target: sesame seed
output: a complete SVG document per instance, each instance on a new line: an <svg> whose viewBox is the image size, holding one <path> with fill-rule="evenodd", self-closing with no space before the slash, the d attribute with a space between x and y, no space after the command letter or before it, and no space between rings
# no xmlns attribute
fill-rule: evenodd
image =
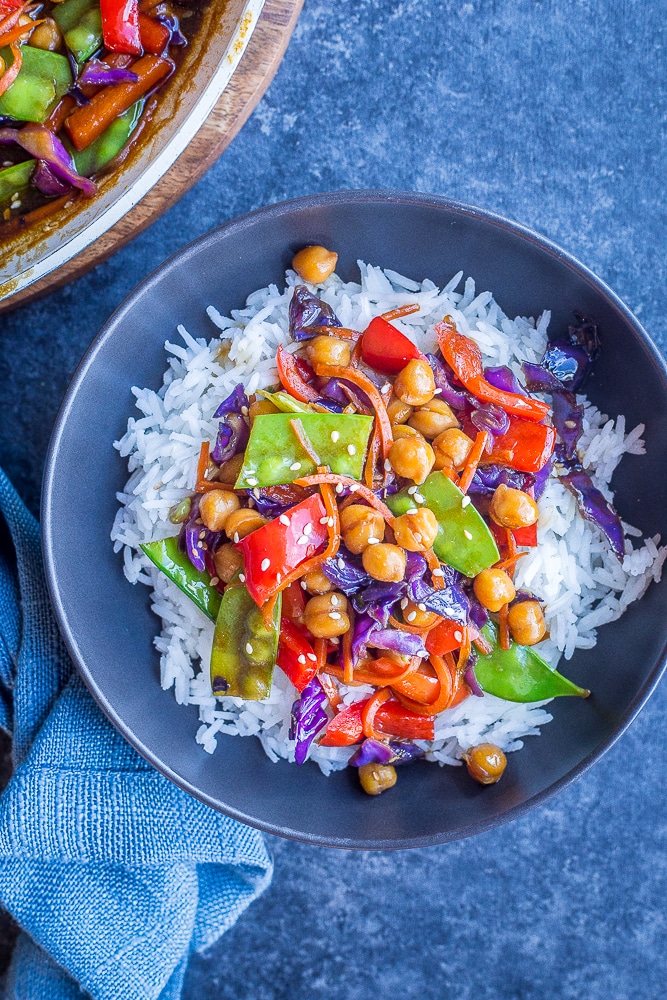
<svg viewBox="0 0 667 1000"><path fill-rule="evenodd" d="M455 640L459 642L462 642L463 638L463 636L461 632L457 630L453 633Z"/></svg>
<svg viewBox="0 0 667 1000"><path fill-rule="evenodd" d="M317 662L317 656L313 653L307 653L307 658L313 662Z"/></svg>
<svg viewBox="0 0 667 1000"><path fill-rule="evenodd" d="M203 551L208 551L208 545L204 542L203 541L200 547Z"/></svg>
<svg viewBox="0 0 667 1000"><path fill-rule="evenodd" d="M340 641L338 637L330 637L328 641L335 645L338 645Z"/></svg>
<svg viewBox="0 0 667 1000"><path fill-rule="evenodd" d="M407 616L407 622L411 622L415 620L417 615L417 612L413 610Z"/></svg>
<svg viewBox="0 0 667 1000"><path fill-rule="evenodd" d="M252 491L253 495L255 498L259 498L260 497L260 493L259 489L253 489Z"/></svg>
<svg viewBox="0 0 667 1000"><path fill-rule="evenodd" d="M442 389L440 388L436 388L434 391L433 395L435 396L441 393L442 391Z"/></svg>
<svg viewBox="0 0 667 1000"><path fill-rule="evenodd" d="M339 612L329 612L329 615L330 619L335 620L340 620L341 618L341 613Z"/></svg>
<svg viewBox="0 0 667 1000"><path fill-rule="evenodd" d="M391 463L389 459L385 459L384 463L384 467L385 471L389 472L392 471L392 467Z"/></svg>
<svg viewBox="0 0 667 1000"><path fill-rule="evenodd" d="M249 411L247 406L243 405L242 404L241 411L244 416L247 415Z"/></svg>
<svg viewBox="0 0 667 1000"><path fill-rule="evenodd" d="M345 569L345 562L343 558L342 557L338 559L337 563L339 568L341 569Z"/></svg>
<svg viewBox="0 0 667 1000"><path fill-rule="evenodd" d="M382 386L380 391L383 393L388 393L391 389L391 384L387 382Z"/></svg>
<svg viewBox="0 0 667 1000"><path fill-rule="evenodd" d="M359 489L359 485L355 483L354 483L349 486L349 489L350 493L354 493L358 491Z"/></svg>
<svg viewBox="0 0 667 1000"><path fill-rule="evenodd" d="M407 606L409 602L408 598L403 598L400 603L400 606L403 611Z"/></svg>
<svg viewBox="0 0 667 1000"><path fill-rule="evenodd" d="M309 542L309 538L305 535L301 535L297 540L297 545L307 545Z"/></svg>
<svg viewBox="0 0 667 1000"><path fill-rule="evenodd" d="M334 527L335 522L333 517L328 517L330 518L326 519L328 527Z"/></svg>
<svg viewBox="0 0 667 1000"><path fill-rule="evenodd" d="M329 520L328 516L324 516L324 517L319 519L319 524L324 525L328 524Z"/></svg>
<svg viewBox="0 0 667 1000"><path fill-rule="evenodd" d="M294 462L290 467L290 471L299 471L301 468L301 463L299 462Z"/></svg>
<svg viewBox="0 0 667 1000"><path fill-rule="evenodd" d="M330 436L333 443L335 443L339 440L340 436L340 432L333 430L335 431L332 431Z"/></svg>
<svg viewBox="0 0 667 1000"><path fill-rule="evenodd" d="M249 655L253 653L253 648L252 644L250 642L246 643L245 649L246 651Z"/></svg>
<svg viewBox="0 0 667 1000"><path fill-rule="evenodd" d="M472 540L473 536L471 532L470 532L466 529L464 529L464 535L468 540Z"/></svg>
<svg viewBox="0 0 667 1000"><path fill-rule="evenodd" d="M302 580L300 583L302 589L307 590L307 586L306 582Z"/></svg>
<svg viewBox="0 0 667 1000"><path fill-rule="evenodd" d="M464 508L468 506L471 502L471 501L470 497L466 495L462 499L461 504Z"/></svg>
<svg viewBox="0 0 667 1000"><path fill-rule="evenodd" d="M572 429L576 428L577 425L575 421L571 420L566 420L564 423L566 428Z"/></svg>
<svg viewBox="0 0 667 1000"><path fill-rule="evenodd" d="M306 658L304 654L300 654L298 657L298 662L302 664L306 664Z"/></svg>
<svg viewBox="0 0 667 1000"><path fill-rule="evenodd" d="M279 521L284 525L288 527L290 523L289 519L286 514L285 515L284 513L279 516Z"/></svg>
<svg viewBox="0 0 667 1000"><path fill-rule="evenodd" d="M412 496L413 495L417 492L418 488L416 485L412 485L414 486L409 487L407 491L408 494Z"/></svg>
<svg viewBox="0 0 667 1000"><path fill-rule="evenodd" d="M428 609L426 609L426 605L422 602L421 601L418 605L418 609L423 612L424 612Z"/></svg>
<svg viewBox="0 0 667 1000"><path fill-rule="evenodd" d="M337 483L335 487L335 492L340 495L343 491L343 486L341 483Z"/></svg>
<svg viewBox="0 0 667 1000"><path fill-rule="evenodd" d="M247 504L248 508L253 509L256 507L255 503L251 496L250 498L249 496ZM257 493L260 491L254 491Z"/></svg>
<svg viewBox="0 0 667 1000"><path fill-rule="evenodd" d="M279 571L276 575L276 581L279 585L281 583L282 579L282 575Z"/></svg>
<svg viewBox="0 0 667 1000"><path fill-rule="evenodd" d="M210 582L211 586L216 586L219 582L219 577L215 576L210 578Z"/></svg>
<svg viewBox="0 0 667 1000"><path fill-rule="evenodd" d="M347 447L347 451L350 456L354 456L356 453L356 448L353 444L349 444Z"/></svg>
<svg viewBox="0 0 667 1000"><path fill-rule="evenodd" d="M261 566L261 571L265 571L269 568L270 564L270 559L265 557L262 561Z"/></svg>
<svg viewBox="0 0 667 1000"><path fill-rule="evenodd" d="M332 594L331 597L331 603L332 607L334 607L338 606L339 602L339 600L336 594Z"/></svg>
<svg viewBox="0 0 667 1000"><path fill-rule="evenodd" d="M444 571L440 568L435 568L432 572L432 576L439 577L444 577Z"/></svg>
<svg viewBox="0 0 667 1000"><path fill-rule="evenodd" d="M308 535L312 533L312 524L308 523L304 526L303 531L303 535Z"/></svg>
<svg viewBox="0 0 667 1000"><path fill-rule="evenodd" d="M424 497L421 493L415 493L414 496L415 502L422 504L426 503L426 501Z"/></svg>
<svg viewBox="0 0 667 1000"><path fill-rule="evenodd" d="M199 540L203 540L206 536L206 530L204 529L199 532L198 536Z"/></svg>
<svg viewBox="0 0 667 1000"><path fill-rule="evenodd" d="M381 540L373 536L369 536L367 543L369 545L378 544Z"/></svg>
<svg viewBox="0 0 667 1000"><path fill-rule="evenodd" d="M246 479L247 484L251 487L255 487L258 485L258 481L254 478L248 477Z"/></svg>
<svg viewBox="0 0 667 1000"><path fill-rule="evenodd" d="M423 540L422 534L419 532L414 532L414 539L416 543L421 544Z"/></svg>
<svg viewBox="0 0 667 1000"><path fill-rule="evenodd" d="M241 573L240 572L239 577L240 582L245 583L246 579L245 574Z"/></svg>
<svg viewBox="0 0 667 1000"><path fill-rule="evenodd" d="M413 515L418 513L418 509L415 507L411 507L405 512L409 515Z"/></svg>

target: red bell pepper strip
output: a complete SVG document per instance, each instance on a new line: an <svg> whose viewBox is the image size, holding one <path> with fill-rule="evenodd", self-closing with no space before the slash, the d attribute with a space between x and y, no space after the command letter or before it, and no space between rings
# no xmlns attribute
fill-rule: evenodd
<svg viewBox="0 0 667 1000"><path fill-rule="evenodd" d="M164 52L168 45L171 37L171 33L168 27L152 17L139 11L138 17L140 41L144 52L156 55L160 55Z"/></svg>
<svg viewBox="0 0 667 1000"><path fill-rule="evenodd" d="M138 0L100 0L100 6L102 17L103 38L105 47L111 51L135 55L141 54L142 50L139 28L139 21Z"/></svg>
<svg viewBox="0 0 667 1000"><path fill-rule="evenodd" d="M280 345L277 350L276 359L276 365L281 383L286 390L297 399L303 402L312 402L318 400L320 397L316 390L305 381L295 357L287 351Z"/></svg>
<svg viewBox="0 0 667 1000"><path fill-rule="evenodd" d="M236 544L244 556L245 566L244 570L246 587L257 604L261 606L277 591L287 574L321 550L328 539L327 512L320 494L314 494L282 515L252 532Z"/></svg>
<svg viewBox="0 0 667 1000"><path fill-rule="evenodd" d="M284 617L281 620L280 635L277 658L276 662L299 692L303 691L317 673L317 657L311 644L295 627L289 620Z"/></svg>
<svg viewBox="0 0 667 1000"><path fill-rule="evenodd" d="M463 641L463 626L458 622L448 619L444 619L430 630L425 640L425 645L428 652L441 656L448 652L452 652L460 647Z"/></svg>
<svg viewBox="0 0 667 1000"><path fill-rule="evenodd" d="M511 529L506 528L497 524L492 519L489 522L490 529L504 557L510 560L512 559L512 554L508 549L508 536L510 536L516 546L533 547L537 546L537 525L535 524L523 528Z"/></svg>
<svg viewBox="0 0 667 1000"><path fill-rule="evenodd" d="M434 723L432 717L418 715L405 708L397 702L390 700L379 706L375 714L374 721L375 728L384 735L400 738L432 740L434 736ZM360 742L363 738L362 714L369 701L365 700L353 704L342 710L328 723L324 735L320 741L321 746L350 746Z"/></svg>
<svg viewBox="0 0 667 1000"><path fill-rule="evenodd" d="M21 47L14 42L10 46L14 63L0 76L0 96L6 92L17 77L23 62Z"/></svg>
<svg viewBox="0 0 667 1000"><path fill-rule="evenodd" d="M537 523L528 526L515 529L512 529L512 534L516 545L527 547L536 547L538 543L537 540Z"/></svg>
<svg viewBox="0 0 667 1000"><path fill-rule="evenodd" d="M379 316L372 320L362 335L361 344L361 353L363 361L372 368L388 375L396 375L412 360L422 357L421 353L413 343L383 317Z"/></svg>
<svg viewBox="0 0 667 1000"><path fill-rule="evenodd" d="M556 441L556 430L547 424L541 424L515 417L510 417L510 427L505 433L494 438L493 448L489 461L508 466L522 472L535 473L541 470L553 453Z"/></svg>
<svg viewBox="0 0 667 1000"><path fill-rule="evenodd" d="M523 417L527 420L540 422L550 413L549 404L533 398L501 390L485 381L481 353L478 346L473 340L458 333L452 321L447 318L435 326L438 342L444 357L466 389L480 401L496 404L509 414Z"/></svg>

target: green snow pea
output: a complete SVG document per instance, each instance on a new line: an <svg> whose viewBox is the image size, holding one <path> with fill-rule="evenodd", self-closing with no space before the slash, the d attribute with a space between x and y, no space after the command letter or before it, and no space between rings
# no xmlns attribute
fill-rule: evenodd
<svg viewBox="0 0 667 1000"><path fill-rule="evenodd" d="M272 403L281 411L287 413L308 413L315 412L311 404L302 402L297 400L287 392L281 391L271 392L267 390L258 390L258 394Z"/></svg>
<svg viewBox="0 0 667 1000"><path fill-rule="evenodd" d="M475 675L480 686L486 692L508 701L526 703L541 701L561 696L577 696L585 699L591 692L576 685L548 665L532 647L519 645L511 640L509 650L503 650L498 644L496 626L488 622L481 631L494 648L488 655L478 655L474 668Z"/></svg>
<svg viewBox="0 0 667 1000"><path fill-rule="evenodd" d="M36 160L31 159L24 162L11 166L0 171L0 203L10 200L14 194L19 194L28 187L32 172L36 164Z"/></svg>
<svg viewBox="0 0 667 1000"><path fill-rule="evenodd" d="M439 527L433 550L440 560L469 577L473 577L499 560L500 556L492 535L484 520L471 502L463 503L468 498L441 472L433 472L412 496L405 490L386 498L386 502L394 515L401 515L419 505L418 498L423 497L427 507L435 514Z"/></svg>
<svg viewBox="0 0 667 1000"><path fill-rule="evenodd" d="M298 418L322 465L328 465L333 473L361 479L363 471L366 448L373 423L373 417L358 414L290 413L260 415L255 418L244 458L244 463L236 483L236 488L250 488L284 484L317 471L316 467L301 445L290 422Z"/></svg>
<svg viewBox="0 0 667 1000"><path fill-rule="evenodd" d="M14 82L0 98L0 116L8 116L18 120L41 124L46 120L56 104L72 86L72 75L68 61L65 57L57 53L25 45L21 47L22 61L20 70ZM0 55L8 68L13 62L13 57L10 47L0 48Z"/></svg>
<svg viewBox="0 0 667 1000"><path fill-rule="evenodd" d="M265 624L262 613L244 585L233 581L226 589L221 602L216 622L210 664L212 690L215 696L235 696L250 700L261 700L266 698L270 692L273 670L277 656L282 598L279 593L273 612L273 626L270 630Z"/></svg>
<svg viewBox="0 0 667 1000"><path fill-rule="evenodd" d="M99 0L66 0L53 8L52 16L63 34L67 46L80 64L84 62L101 47L103 39L102 22Z"/></svg>
<svg viewBox="0 0 667 1000"><path fill-rule="evenodd" d="M82 151L77 151L68 144L68 148L72 155L77 172L83 176L90 176L96 173L117 156L129 140L140 119L145 102L143 98L136 102L125 112L116 118L101 135Z"/></svg>
<svg viewBox="0 0 667 1000"><path fill-rule="evenodd" d="M142 544L141 548L154 564L194 602L206 616L215 622L223 596L210 584L210 575L206 572L200 572L192 565L187 556L178 546L178 537L174 536L161 540Z"/></svg>

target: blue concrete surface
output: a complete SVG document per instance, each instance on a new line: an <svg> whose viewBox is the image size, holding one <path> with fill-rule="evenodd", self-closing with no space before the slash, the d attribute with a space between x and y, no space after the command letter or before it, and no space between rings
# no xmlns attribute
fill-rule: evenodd
<svg viewBox="0 0 667 1000"><path fill-rule="evenodd" d="M77 361L102 322L139 280L179 247L214 226L261 205L316 191L363 187L403 188L448 195L512 217L557 241L605 279L633 309L663 351L667 350L666 145L665 1L621 0L605 5L585 0L476 0L467 3L430 0L308 0L276 80L242 132L216 166L180 203L115 257L62 291L0 320L0 462L36 510L43 459L57 408ZM397 996L416 1000L649 1000L663 996L666 979L667 817L665 782L667 688L664 683L629 732L590 773L546 806L513 824L461 844L397 854L338 853L272 839L277 864L273 886L209 956L193 961L185 989L186 1000L345 1000Z"/></svg>

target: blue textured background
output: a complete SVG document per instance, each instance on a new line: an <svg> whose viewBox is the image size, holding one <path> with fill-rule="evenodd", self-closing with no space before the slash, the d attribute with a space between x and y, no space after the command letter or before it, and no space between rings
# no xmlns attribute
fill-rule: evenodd
<svg viewBox="0 0 667 1000"><path fill-rule="evenodd" d="M242 132L216 166L176 207L112 259L58 294L0 319L0 463L36 510L42 465L55 413L78 359L102 322L139 280L179 247L217 224L266 203L317 191L362 187L404 188L447 195L502 213L544 233L581 259L619 292L664 352L666 348L666 138L665 1L481 0L466 3L426 0L308 0L276 80ZM273 886L209 956L193 963L186 986L186 1000L341 1000L396 996L425 1000L643 1000L663 995L666 978L667 812L665 789L667 687L663 684L631 730L593 770L548 805L509 826L460 844L401 854L338 853L272 839L277 863Z"/></svg>

